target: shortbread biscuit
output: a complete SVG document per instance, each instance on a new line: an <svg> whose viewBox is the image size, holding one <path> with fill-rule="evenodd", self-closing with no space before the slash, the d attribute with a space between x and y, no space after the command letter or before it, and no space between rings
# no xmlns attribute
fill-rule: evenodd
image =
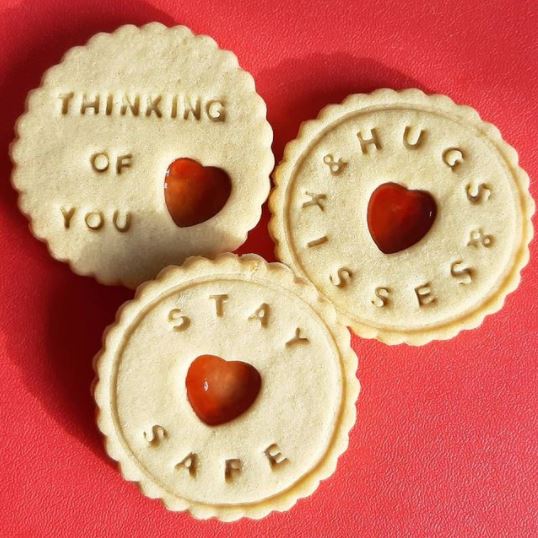
<svg viewBox="0 0 538 538"><path fill-rule="evenodd" d="M531 219L535 205L528 192L529 178L518 166L517 152L503 140L495 127L482 121L474 109L454 104L447 96L429 96L418 90L395 91L386 89L348 97L342 104L325 107L317 119L303 124L297 139L287 145L282 163L275 169L275 189L270 198L272 217L269 228L276 242L277 256L310 282L335 305L342 317L360 336L376 338L392 345L403 342L417 345L454 336L461 330L478 326L486 315L500 309L507 294L518 286L521 270L529 259L528 245L533 233Z"/></svg>
<svg viewBox="0 0 538 538"><path fill-rule="evenodd" d="M237 248L260 219L262 205L269 193L269 177L274 161L271 149L272 131L266 119L266 106L256 91L252 76L239 68L234 54L220 49L210 37L193 35L189 29L180 26L171 28L155 23L142 27L124 26L111 34L99 33L84 46L71 49L60 64L47 71L40 88L29 93L26 112L16 124L17 137L11 152L15 166L12 179L19 196L20 209L29 217L34 235L46 242L53 257L68 262L76 273L95 276L100 282L111 284L121 283L132 287L153 276L166 265L177 264L193 254L210 256Z"/></svg>
<svg viewBox="0 0 538 538"><path fill-rule="evenodd" d="M118 313L116 324L107 330L103 349L94 362L98 379L94 391L98 409L98 426L105 436L107 453L118 462L125 479L138 482L144 495L161 499L170 510L188 510L197 518L217 517L227 522L243 517L260 518L274 510L288 510L300 498L311 494L322 480L334 472L338 456L347 448L349 431L355 420L355 402L360 388L356 376L357 359L351 348L349 331L339 323L333 306L320 297L312 285L295 277L287 267L278 263L268 264L258 256L223 254L212 261L202 258L189 258L182 267L166 268L155 280L140 286L134 300L125 304Z"/></svg>

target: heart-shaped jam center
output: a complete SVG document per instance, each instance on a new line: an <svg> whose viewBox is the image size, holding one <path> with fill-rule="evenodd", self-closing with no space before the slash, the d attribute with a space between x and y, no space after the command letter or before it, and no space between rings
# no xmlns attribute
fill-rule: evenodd
<svg viewBox="0 0 538 538"><path fill-rule="evenodd" d="M245 412L254 402L261 388L261 377L258 371L250 364L239 361L227 361L217 356L211 355L201 355L192 362L187 373L186 382L187 396L193 410L200 420L211 426L219 425L233 420Z"/></svg>
<svg viewBox="0 0 538 538"><path fill-rule="evenodd" d="M164 189L165 202L171 217L178 227L187 227L202 223L214 216L224 207L230 195L232 186L230 178L224 170L213 166L205 167L193 159L187 158L178 158L170 165L165 176Z"/></svg>
<svg viewBox="0 0 538 538"><path fill-rule="evenodd" d="M372 194L368 203L367 218L368 227L372 238L378 247L383 253L388 254L401 251L413 245L422 239L430 229L436 217L437 207L434 199L427 191L410 190L399 184L390 182L380 185Z"/></svg>

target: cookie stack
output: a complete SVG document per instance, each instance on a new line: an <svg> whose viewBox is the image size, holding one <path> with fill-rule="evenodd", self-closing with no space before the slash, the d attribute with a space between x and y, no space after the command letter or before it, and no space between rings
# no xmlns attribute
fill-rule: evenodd
<svg viewBox="0 0 538 538"><path fill-rule="evenodd" d="M162 499L169 510L188 510L196 517L231 521L243 517L260 518L275 510L288 510L334 471L355 420L355 403L358 395L357 364L346 325L360 336L394 344L422 345L480 325L485 316L500 309L507 294L516 288L528 256L534 206L528 190L529 178L518 166L517 153L471 108L457 105L448 98L411 89L398 92L388 89L348 97L342 104L326 106L315 120L305 122L273 174L275 186L268 202L272 216L269 227L280 263L267 263L257 255L231 255L258 221L270 188L272 131L252 77L238 66L236 57L205 36L195 36L186 28L151 24L143 27L123 26L112 34L96 34L85 46L71 49L60 64L47 71L41 87L31 92L12 147L13 183L34 235L47 243L52 256L105 284L122 284L137 289L134 299L120 308L115 324L105 331L103 348L95 359L98 426L105 436L107 453L119 463L124 478L138 482L144 495Z"/></svg>

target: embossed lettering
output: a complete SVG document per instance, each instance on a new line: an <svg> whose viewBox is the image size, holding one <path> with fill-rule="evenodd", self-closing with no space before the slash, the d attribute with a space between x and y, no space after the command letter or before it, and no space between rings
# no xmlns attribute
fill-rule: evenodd
<svg viewBox="0 0 538 538"><path fill-rule="evenodd" d="M191 477L196 477L198 465L198 456L195 452L191 452L182 460L175 465L175 470L181 470L186 469Z"/></svg>
<svg viewBox="0 0 538 538"><path fill-rule="evenodd" d="M190 113L196 120L200 120L201 114L201 107L200 98L194 98L194 106L190 98L185 97L184 102L184 107L183 118L188 120Z"/></svg>
<svg viewBox="0 0 538 538"><path fill-rule="evenodd" d="M482 229L478 228L470 232L469 240L468 241L467 246L479 247L480 245L488 248L492 246L494 242L494 236L485 234L483 233Z"/></svg>
<svg viewBox="0 0 538 538"><path fill-rule="evenodd" d="M120 233L124 233L131 229L133 218L131 212L125 211L115 210L112 215L112 223L115 229ZM97 210L86 212L83 218L88 229L92 231L98 231L104 227L107 219L103 211ZM73 220L78 208L72 207L68 209L64 207L60 208L63 218L64 228L68 229L71 227Z"/></svg>
<svg viewBox="0 0 538 538"><path fill-rule="evenodd" d="M144 439L147 441L148 445L152 447L156 447L160 445L168 436L168 432L162 426L158 425L153 425L149 434L144 430L143 435Z"/></svg>
<svg viewBox="0 0 538 538"><path fill-rule="evenodd" d="M110 162L108 154L105 152L99 152L93 154L90 158L90 162L93 170L99 173L103 173L109 169Z"/></svg>
<svg viewBox="0 0 538 538"><path fill-rule="evenodd" d="M124 155L119 155L116 162L116 172L119 176L121 174L123 169L126 168L130 168L132 164L132 154L126 154Z"/></svg>
<svg viewBox="0 0 538 538"><path fill-rule="evenodd" d="M177 116L177 107L178 97L179 96L175 95L172 97L171 112L171 118L176 118Z"/></svg>
<svg viewBox="0 0 538 538"><path fill-rule="evenodd" d="M302 204L302 208L306 208L311 206L315 206L319 207L321 211L324 211L325 206L324 203L327 197L325 194L318 194L312 193L308 191L305 191L305 194L311 198Z"/></svg>
<svg viewBox="0 0 538 538"><path fill-rule="evenodd" d="M328 237L327 236L323 236L319 238L311 241L307 243L307 247L311 248L322 244L328 241Z"/></svg>
<svg viewBox="0 0 538 538"><path fill-rule="evenodd" d="M420 147L424 143L426 136L426 130L421 129L417 135L413 137L410 136L412 130L412 126L406 126L404 132L403 136L403 140L404 146L408 149L416 149Z"/></svg>
<svg viewBox="0 0 538 538"><path fill-rule="evenodd" d="M98 173L103 173L109 170L111 159L107 151L101 151L91 155L90 159L90 163L93 170ZM126 154L117 156L115 169L116 174L120 175L122 173L123 169L131 167L132 161L132 154Z"/></svg>
<svg viewBox="0 0 538 538"><path fill-rule="evenodd" d="M112 94L108 94L106 103L105 114L109 116L112 112L113 102L113 96Z"/></svg>
<svg viewBox="0 0 538 538"><path fill-rule="evenodd" d="M69 230L70 226L71 220L74 215L76 211L76 208L72 207L68 210L67 210L63 207L61 207L61 212L63 216L64 220L64 228Z"/></svg>
<svg viewBox="0 0 538 538"><path fill-rule="evenodd" d="M191 321L189 317L182 315L182 311L178 308L173 308L168 314L168 321L174 323L172 329L179 332L186 330L190 325Z"/></svg>
<svg viewBox="0 0 538 538"><path fill-rule="evenodd" d="M104 117L123 116L129 116L134 118L171 119L179 119L187 121L200 121L205 119L213 123L225 122L227 116L224 100L219 98L207 99L199 95L189 95L167 94L152 95L147 93L107 92L91 92L87 93L73 91L58 94L60 113L64 116L74 113L100 115Z"/></svg>
<svg viewBox="0 0 538 538"><path fill-rule="evenodd" d="M228 483L234 479L234 475L240 474L242 470L242 463L240 459L226 459L225 462L225 479Z"/></svg>
<svg viewBox="0 0 538 538"><path fill-rule="evenodd" d="M86 94L83 94L83 98L82 98L80 111L83 116L89 108L90 109L93 110L93 114L96 115L99 113L99 107L100 99L99 94L96 94L92 101Z"/></svg>
<svg viewBox="0 0 538 538"><path fill-rule="evenodd" d="M368 154L368 148L371 147L375 148L375 150L381 150L382 146L379 138L377 132L376 128L372 128L370 131L370 136L368 137L363 136L361 130L357 134L360 143L362 154Z"/></svg>
<svg viewBox="0 0 538 538"><path fill-rule="evenodd" d="M289 461L286 457L283 456L277 444L273 443L267 447L264 451L264 453L268 459L270 465L272 469L274 469L285 463Z"/></svg>
<svg viewBox="0 0 538 538"><path fill-rule="evenodd" d="M260 321L262 327L267 327L269 317L270 309L269 305L267 303L263 303L259 308L257 308L253 314L249 316L248 320L256 320Z"/></svg>
<svg viewBox="0 0 538 538"><path fill-rule="evenodd" d="M96 231L100 229L104 226L104 222L105 222L103 214L101 211L94 211L86 214L84 219L87 226L90 230Z"/></svg>
<svg viewBox="0 0 538 538"><path fill-rule="evenodd" d="M124 222L120 223L121 215L119 210L115 210L113 214L113 225L119 232L123 233L127 232L130 228L131 224L131 213L128 211L124 213L123 221Z"/></svg>
<svg viewBox="0 0 538 538"><path fill-rule="evenodd" d="M341 288L345 288L352 279L353 275L352 271L345 267L341 267L337 269L336 274L329 276L330 282L335 286Z"/></svg>
<svg viewBox="0 0 538 538"><path fill-rule="evenodd" d="M217 100L209 100L206 104L206 113L209 119L214 122L224 122L226 118L226 113L223 101Z"/></svg>
<svg viewBox="0 0 538 538"><path fill-rule="evenodd" d="M331 175L339 175L344 169L348 163L339 158L336 162L332 154L328 154L323 157L323 161L329 168Z"/></svg>
<svg viewBox="0 0 538 538"><path fill-rule="evenodd" d="M485 183L481 183L474 187L470 184L467 184L466 189L466 195L468 200L473 204L480 204L483 200L486 201L490 198L491 194L491 187Z"/></svg>
<svg viewBox="0 0 538 538"><path fill-rule="evenodd" d="M219 294L215 295L210 295L209 298L215 301L215 306L216 316L218 317L222 317L223 315L223 308L224 302L228 300L228 295L226 294Z"/></svg>
<svg viewBox="0 0 538 538"><path fill-rule="evenodd" d="M124 95L122 99L122 104L120 110L120 115L125 116L128 110L132 116L137 117L139 116L140 108L140 96L136 95L132 101L128 95Z"/></svg>
<svg viewBox="0 0 538 538"><path fill-rule="evenodd" d="M415 293L420 307L430 305L436 302L436 298L432 293L431 285L429 282L415 288Z"/></svg>
<svg viewBox="0 0 538 538"><path fill-rule="evenodd" d="M382 308L390 304L390 299L391 289L387 287L377 287L374 292L375 296L371 301L373 305L379 308Z"/></svg>
<svg viewBox="0 0 538 538"><path fill-rule="evenodd" d="M442 157L443 162L448 166L454 171L460 166L464 159L464 154L462 150L458 148L448 148L443 152Z"/></svg>
<svg viewBox="0 0 538 538"><path fill-rule="evenodd" d="M60 98L62 102L62 106L61 111L62 115L67 115L69 110L70 101L74 96L74 92L70 92L68 93L59 95L59 100Z"/></svg>
<svg viewBox="0 0 538 538"><path fill-rule="evenodd" d="M294 336L290 340L286 342L286 347L289 347L296 344L303 343L308 343L309 339L305 337L301 336L301 330L298 326L295 330L295 332Z"/></svg>
<svg viewBox="0 0 538 538"><path fill-rule="evenodd" d="M463 260L458 259L451 263L450 269L451 275L456 278L458 278L458 283L464 285L469 285L472 281L472 276L473 272L472 268L468 267L457 267L463 264Z"/></svg>
<svg viewBox="0 0 538 538"><path fill-rule="evenodd" d="M162 95L159 95L153 98L148 96L147 100L147 104L145 113L146 117L150 117L153 112L158 118L162 118L162 112L160 108L160 104L162 99Z"/></svg>

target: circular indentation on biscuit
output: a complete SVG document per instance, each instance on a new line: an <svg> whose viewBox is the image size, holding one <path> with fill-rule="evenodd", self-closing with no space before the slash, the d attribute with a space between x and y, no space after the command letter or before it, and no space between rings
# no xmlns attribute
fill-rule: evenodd
<svg viewBox="0 0 538 538"><path fill-rule="evenodd" d="M520 271L528 259L528 243L532 234L531 216L535 206L528 192L528 176L518 167L515 152L503 141L495 128L481 121L473 109L456 105L444 96L427 96L415 89L399 92L381 90L369 95L351 96L340 105L329 106L321 112L318 119L304 124L297 139L286 147L284 159L275 172L276 188L269 201L273 217L269 227L277 243L277 254L301 275L311 280L322 294L333 302L344 319L362 336L378 338L388 343L422 344L434 339L451 337L462 329L478 326L485 315L500 308L507 293L517 286ZM368 208L374 194L386 184L399 184L409 191L422 191L424 205L422 229L411 233L416 240L393 245L371 233L368 223ZM410 223L392 221L395 234L402 233Z"/></svg>
<svg viewBox="0 0 538 538"><path fill-rule="evenodd" d="M354 401L359 390L355 374L356 361L350 347L348 331L336 322L335 310L318 296L312 287L296 280L291 271L279 264L268 264L259 257L224 255L213 261L195 259L184 268L169 268L155 281L143 286L135 299L123 308L118 324L108 331L105 347L95 364L99 380L94 393L100 409L99 426L107 437L107 452L120 462L123 473L174 509L188 509L199 518L215 516L227 520L244 516L257 517L293 506L297 499L312 492L321 479L333 473L337 458L347 444L347 434L354 420Z"/></svg>

